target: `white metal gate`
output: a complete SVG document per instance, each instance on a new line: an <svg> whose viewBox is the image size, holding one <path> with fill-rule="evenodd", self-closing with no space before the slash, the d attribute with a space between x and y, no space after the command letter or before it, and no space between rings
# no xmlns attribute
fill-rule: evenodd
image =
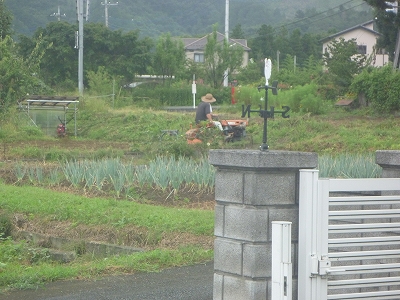
<svg viewBox="0 0 400 300"><path fill-rule="evenodd" d="M299 210L299 247L298 278L298 300L352 299L361 300L371 300L400 299L400 178L368 179L318 179L318 170L300 170Z"/></svg>

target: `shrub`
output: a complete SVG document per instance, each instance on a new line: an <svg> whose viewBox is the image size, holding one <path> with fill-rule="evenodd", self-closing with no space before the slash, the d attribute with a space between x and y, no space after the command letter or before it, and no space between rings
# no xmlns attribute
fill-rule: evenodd
<svg viewBox="0 0 400 300"><path fill-rule="evenodd" d="M12 223L9 216L7 215L2 214L1 216L0 214L0 239L4 239L11 236L12 227Z"/></svg>
<svg viewBox="0 0 400 300"><path fill-rule="evenodd" d="M355 77L350 88L351 91L357 94L364 94L367 99L367 103L372 105L373 109L381 113L396 111L400 109L400 72L393 70L391 66L388 65L381 68L367 69Z"/></svg>
<svg viewBox="0 0 400 300"><path fill-rule="evenodd" d="M235 94L235 99L238 104L251 105L256 105L260 104L260 99L264 97L264 93L260 93L257 88L252 87L248 86L241 86L236 89Z"/></svg>
<svg viewBox="0 0 400 300"><path fill-rule="evenodd" d="M21 131L27 135L29 137L39 137L44 135L40 128L39 128L35 126L23 126L21 129Z"/></svg>

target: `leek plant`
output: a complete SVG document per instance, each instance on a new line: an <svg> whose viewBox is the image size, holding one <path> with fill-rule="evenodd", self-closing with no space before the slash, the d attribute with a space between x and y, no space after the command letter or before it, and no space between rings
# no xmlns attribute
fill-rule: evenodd
<svg viewBox="0 0 400 300"><path fill-rule="evenodd" d="M33 167L29 167L28 170L28 177L31 184L33 184L35 181L35 168Z"/></svg>
<svg viewBox="0 0 400 300"><path fill-rule="evenodd" d="M84 164L78 161L66 161L62 168L63 171L66 179L75 187L78 187L81 182L82 184L84 171L83 165Z"/></svg>
<svg viewBox="0 0 400 300"><path fill-rule="evenodd" d="M375 155L372 153L368 154L341 154L336 156L330 155L325 155L319 156L318 162L318 166L320 174L319 177L324 178L377 178L381 177L382 172L382 168L375 163Z"/></svg>
<svg viewBox="0 0 400 300"><path fill-rule="evenodd" d="M25 175L27 171L27 167L21 164L17 164L14 169L14 173L17 179L17 182L22 181L25 176Z"/></svg>
<svg viewBox="0 0 400 300"><path fill-rule="evenodd" d="M55 167L55 168L50 169L49 173L49 177L48 180L49 184L54 186L55 185L59 184L60 180L60 172L59 167Z"/></svg>
<svg viewBox="0 0 400 300"><path fill-rule="evenodd" d="M118 198L124 193L137 187L144 188L149 187L164 190L170 189L170 193L176 193L181 189L209 192L213 191L215 179L215 170L206 158L196 161L184 157L180 158L161 156L151 161L146 165L135 166L133 162L125 163L118 159L74 161L67 161L62 164L61 168L66 180L76 187L82 186L90 189L95 186L101 192L106 186L115 189ZM318 165L320 177L331 178L375 178L381 176L382 168L375 163L375 155L371 154L356 154L324 155L319 156ZM22 181L27 172L31 183L43 184L45 175L40 167L27 167L17 164L13 170L18 182ZM47 174L49 183L54 185L60 182L60 168L56 167Z"/></svg>
<svg viewBox="0 0 400 300"><path fill-rule="evenodd" d="M43 168L38 166L36 168L36 179L39 184L41 184L43 181L44 177L43 172Z"/></svg>
<svg viewBox="0 0 400 300"><path fill-rule="evenodd" d="M125 177L121 170L117 170L114 174L110 174L109 176L111 183L112 183L116 193L117 197L118 198L119 198L122 190L123 190L125 183Z"/></svg>

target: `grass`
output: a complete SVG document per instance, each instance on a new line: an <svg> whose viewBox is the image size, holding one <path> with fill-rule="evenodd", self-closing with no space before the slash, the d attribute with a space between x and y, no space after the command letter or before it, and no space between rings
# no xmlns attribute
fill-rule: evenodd
<svg viewBox="0 0 400 300"><path fill-rule="evenodd" d="M46 161L69 160L74 158L89 159L115 158L129 152L136 155L136 159L140 158L143 162L153 159L158 155L170 154L180 156L194 157L207 154L209 148L206 144L186 145L185 133L193 124L194 112L171 112L152 110L145 110L133 106L117 110L110 109L91 112L81 112L78 116L78 136L60 140L54 139L51 145L47 136L36 136L36 144L26 143L25 134L8 134L0 141L4 146L3 156L9 159L33 158ZM391 150L400 148L400 130L396 130L400 125L400 118L390 115L377 115L366 109L348 111L338 108L331 107L326 115L314 115L291 112L289 119L283 119L278 115L273 119L268 119L268 144L271 150L284 150L314 152L321 154L358 153L369 153L379 150ZM226 148L248 148L257 149L262 142L263 128L263 120L255 112L251 117L246 131L249 135L244 142L230 143L214 143L211 147ZM222 119L236 119L241 117L241 107L237 105L226 108L222 107L216 111ZM167 137L160 139L161 130L172 129L179 130L179 137ZM91 143L103 144L101 148L91 149ZM19 142L19 146L15 147L15 142Z"/></svg>
<svg viewBox="0 0 400 300"><path fill-rule="evenodd" d="M0 243L0 293L12 289L31 289L36 288L48 282L65 279L76 278L95 278L109 274L133 273L139 271L154 272L169 267L198 263L211 260L213 255L213 251L194 246L190 247L183 247L176 250L156 250L129 255L117 256L103 258L81 257L69 264L64 264L48 261L45 256L36 261L31 260L35 254L33 249L23 242L17 244L9 240Z"/></svg>
<svg viewBox="0 0 400 300"><path fill-rule="evenodd" d="M91 226L104 225L122 230L124 226L133 226L147 230L147 234L153 236L160 236L164 233L190 233L194 235L212 236L214 228L214 211L181 209L147 205L123 200L109 200L102 198L92 198L51 191L36 187L19 187L0 184L1 191L0 202L0 208L4 214L21 213L32 219L40 219L45 222L64 221L70 222L75 226L82 224ZM130 273L137 271L155 271L168 267L192 264L211 260L213 256L213 250L198 244L190 244L174 249L157 249L136 254L116 256L105 258L95 258L89 255L83 255L72 263L64 264L49 261L46 255L25 242L16 243L10 240L6 239L0 242L0 291L17 288L33 288L45 282L69 278L89 278L107 274Z"/></svg>
<svg viewBox="0 0 400 300"><path fill-rule="evenodd" d="M213 216L213 212L202 210L179 209L141 204L130 201L96 198L88 198L67 193L62 193L35 187L19 187L0 184L1 188L0 208L10 213L17 212L52 220L63 221L67 220L89 225L118 224L122 218L125 222L140 227L144 227L154 230L162 230L168 232L174 231L181 232L189 232L195 234L212 235L214 223Z"/></svg>

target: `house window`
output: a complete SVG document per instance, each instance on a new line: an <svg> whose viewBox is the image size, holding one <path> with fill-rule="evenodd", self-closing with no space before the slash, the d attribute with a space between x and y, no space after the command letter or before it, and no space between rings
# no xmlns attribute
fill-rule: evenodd
<svg viewBox="0 0 400 300"><path fill-rule="evenodd" d="M194 61L196 62L203 63L204 61L204 54L202 53L195 53L194 56Z"/></svg>
<svg viewBox="0 0 400 300"><path fill-rule="evenodd" d="M358 51L359 54L363 54L363 55L367 54L367 46L365 45L357 45Z"/></svg>

